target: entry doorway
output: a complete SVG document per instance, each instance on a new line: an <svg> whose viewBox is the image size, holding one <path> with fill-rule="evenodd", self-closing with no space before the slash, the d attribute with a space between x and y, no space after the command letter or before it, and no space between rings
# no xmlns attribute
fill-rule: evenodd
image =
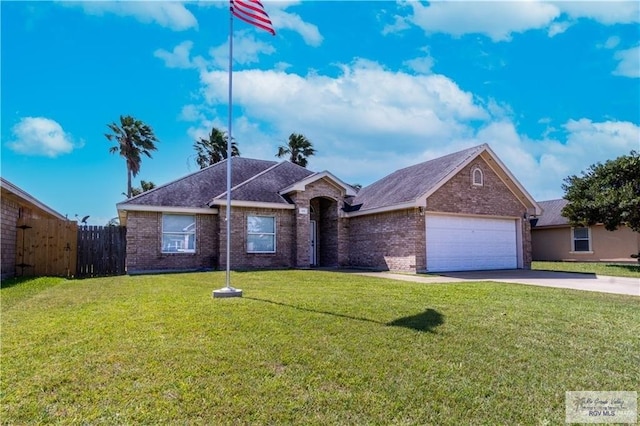
<svg viewBox="0 0 640 426"><path fill-rule="evenodd" d="M315 197L310 200L309 235L310 242L309 247L310 260L309 264L313 267L333 267L338 266L338 204L336 200L326 197Z"/></svg>

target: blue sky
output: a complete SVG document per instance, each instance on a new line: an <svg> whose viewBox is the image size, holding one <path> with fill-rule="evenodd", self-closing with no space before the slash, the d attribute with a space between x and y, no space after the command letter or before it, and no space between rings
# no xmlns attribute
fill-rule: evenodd
<svg viewBox="0 0 640 426"><path fill-rule="evenodd" d="M234 21L234 93L233 134L244 157L274 160L277 149L293 131L307 136L318 150L307 168L317 171L328 170L346 182L367 185L396 169L486 142L537 200L561 198L563 178L640 147L640 2L542 2L270 1L263 2L277 32L274 36L238 20ZM214 126L227 130L227 98L229 15L227 2L1 2L1 175L69 218L90 215L89 223L102 225L117 214L115 206L126 190L125 160L108 152L107 124L130 114L152 126L160 141L152 159L144 158L136 184L142 179L161 185L197 170L192 143Z"/></svg>

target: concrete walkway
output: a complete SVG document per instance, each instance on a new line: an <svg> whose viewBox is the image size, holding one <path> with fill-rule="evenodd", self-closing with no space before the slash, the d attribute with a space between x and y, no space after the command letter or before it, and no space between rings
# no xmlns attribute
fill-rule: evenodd
<svg viewBox="0 0 640 426"><path fill-rule="evenodd" d="M572 273L530 270L495 270L492 271L453 272L436 275L406 274L387 272L376 272L350 271L360 275L423 283L438 283L478 281L489 281L532 285L590 291L640 296L640 278L634 278L599 276L592 274Z"/></svg>

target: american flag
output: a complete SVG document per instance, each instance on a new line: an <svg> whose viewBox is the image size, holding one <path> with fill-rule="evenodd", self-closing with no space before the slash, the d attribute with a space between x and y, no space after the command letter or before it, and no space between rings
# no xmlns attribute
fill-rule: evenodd
<svg viewBox="0 0 640 426"><path fill-rule="evenodd" d="M234 16L246 22L264 30L275 36L275 32L272 23L260 0L230 0L231 10Z"/></svg>

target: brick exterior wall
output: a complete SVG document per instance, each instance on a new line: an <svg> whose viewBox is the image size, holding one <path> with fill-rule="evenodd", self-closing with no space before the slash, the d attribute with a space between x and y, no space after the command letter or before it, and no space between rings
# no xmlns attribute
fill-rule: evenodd
<svg viewBox="0 0 640 426"><path fill-rule="evenodd" d="M436 212L445 212L465 214L522 217L526 209L508 188L483 160L479 158L463 169L446 183L427 199L426 210ZM472 185L472 171L476 168L482 170L484 178L483 186Z"/></svg>
<svg viewBox="0 0 640 426"><path fill-rule="evenodd" d="M295 247L294 210L232 207L231 246L230 268L235 270L269 268L286 268L294 266L295 258ZM276 225L276 253L248 253L247 248L247 217L253 215L275 217ZM220 206L219 214L220 222L219 250L220 256L220 269L226 269L226 224L223 220L226 216L226 206Z"/></svg>
<svg viewBox="0 0 640 426"><path fill-rule="evenodd" d="M162 237L162 213L156 212L143 212L129 211L127 219L127 273L160 270L203 269L215 268L218 263L217 249L218 243L218 215L196 215L196 253L162 253L161 241Z"/></svg>
<svg viewBox="0 0 640 426"><path fill-rule="evenodd" d="M424 239L424 217L419 215L417 208L400 210L350 218L349 229L349 262L351 266L387 270L395 270L416 271L418 258L425 258Z"/></svg>
<svg viewBox="0 0 640 426"><path fill-rule="evenodd" d="M16 243L17 231L16 227L18 222L19 212L19 207L18 203L4 196L1 199L1 214L0 218L1 224L1 232L0 236L1 246L1 279L5 279L15 276L16 270Z"/></svg>

